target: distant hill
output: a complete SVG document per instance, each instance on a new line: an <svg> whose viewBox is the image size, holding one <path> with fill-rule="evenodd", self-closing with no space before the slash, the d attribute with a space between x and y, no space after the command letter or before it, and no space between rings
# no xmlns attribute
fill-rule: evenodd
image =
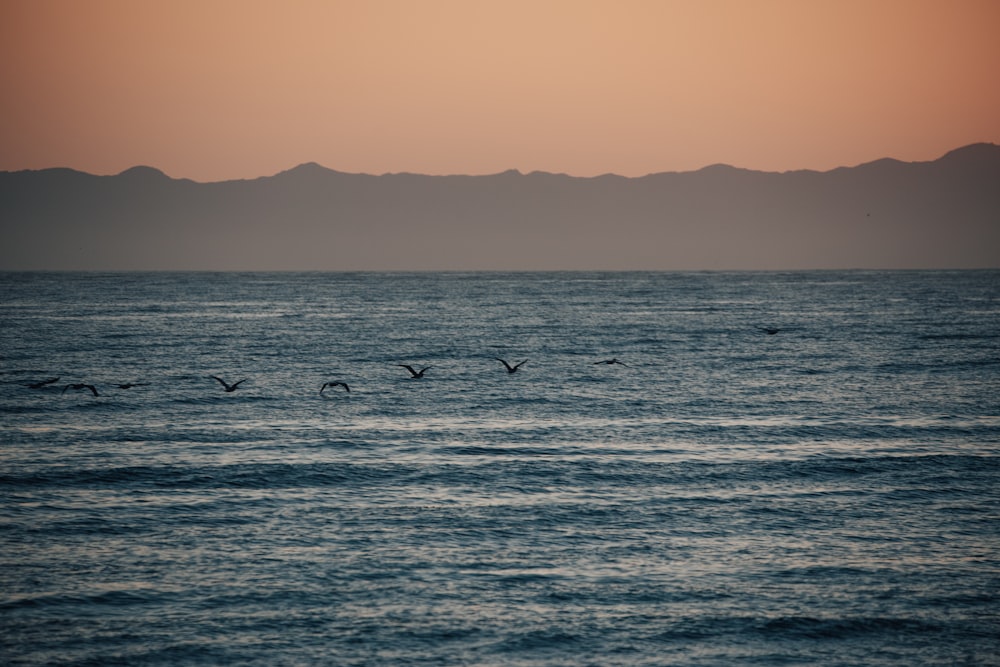
<svg viewBox="0 0 1000 667"><path fill-rule="evenodd" d="M588 178L537 172L527 174L511 171L485 176L370 175L342 173L311 163L259 179L203 183L169 177L152 167L135 167L115 176L95 176L66 168L0 173L0 270L64 269L127 270L628 270L863 268L1000 268L1000 145L975 144L951 152L934 161L907 163L889 159L828 171L759 172L717 164L694 172L660 173L638 178L610 175Z"/></svg>

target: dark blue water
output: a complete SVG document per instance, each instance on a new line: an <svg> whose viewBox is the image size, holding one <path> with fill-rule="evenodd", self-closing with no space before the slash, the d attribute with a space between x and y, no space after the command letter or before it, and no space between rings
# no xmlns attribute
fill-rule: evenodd
<svg viewBox="0 0 1000 667"><path fill-rule="evenodd" d="M415 665L1000 665L1000 272L503 274L1 274L0 284L0 662L14 665ZM230 394L209 375L245 383ZM418 380L396 364L432 367ZM510 375L495 357L526 364Z"/></svg>

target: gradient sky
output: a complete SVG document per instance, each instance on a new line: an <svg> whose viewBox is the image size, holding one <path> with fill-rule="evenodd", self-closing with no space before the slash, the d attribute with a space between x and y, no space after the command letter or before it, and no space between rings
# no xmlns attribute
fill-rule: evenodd
<svg viewBox="0 0 1000 667"><path fill-rule="evenodd" d="M993 0L607 0L352 0L348 1L94 0L0 0L0 171L64 166L107 175L140 164L156 166L172 176L208 181L269 175L309 160L340 171L373 173L488 174L512 168L587 176L610 172L631 176L692 169L719 162L760 170L827 169L885 157L927 161L974 141L1000 143L1000 2Z"/></svg>

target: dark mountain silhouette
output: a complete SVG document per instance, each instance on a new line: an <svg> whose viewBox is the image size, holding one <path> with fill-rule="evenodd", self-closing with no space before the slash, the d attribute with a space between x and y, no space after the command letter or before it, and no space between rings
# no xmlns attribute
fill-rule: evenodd
<svg viewBox="0 0 1000 667"><path fill-rule="evenodd" d="M932 162L907 163L889 159L828 171L760 172L716 164L694 172L661 173L635 178L606 175L587 179L552 173L508 171L489 176L432 176L402 173L378 176L337 172L312 163L259 179L203 183L169 177L152 167L136 167L114 176L96 176L68 169L0 172L0 269L418 270L645 269L961 268L1000 267L1000 145L978 144L955 150Z"/></svg>

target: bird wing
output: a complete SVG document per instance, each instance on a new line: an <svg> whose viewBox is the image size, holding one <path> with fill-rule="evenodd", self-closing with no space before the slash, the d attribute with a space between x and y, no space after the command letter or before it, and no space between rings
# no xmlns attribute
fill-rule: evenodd
<svg viewBox="0 0 1000 667"><path fill-rule="evenodd" d="M233 390L248 379L244 378L237 382L230 386Z"/></svg>
<svg viewBox="0 0 1000 667"><path fill-rule="evenodd" d="M506 368L509 371L513 370L512 369L511 365L503 359L496 357L495 358L496 360L501 362Z"/></svg>
<svg viewBox="0 0 1000 667"><path fill-rule="evenodd" d="M84 387L88 389L92 392L93 396L98 397L99 395L94 385L89 385L84 385Z"/></svg>
<svg viewBox="0 0 1000 667"><path fill-rule="evenodd" d="M208 376L216 380L225 387L228 388L229 386L225 381L218 377L213 375Z"/></svg>
<svg viewBox="0 0 1000 667"><path fill-rule="evenodd" d="M528 361L527 359L517 364L513 367L513 370L517 370L519 368Z"/></svg>

